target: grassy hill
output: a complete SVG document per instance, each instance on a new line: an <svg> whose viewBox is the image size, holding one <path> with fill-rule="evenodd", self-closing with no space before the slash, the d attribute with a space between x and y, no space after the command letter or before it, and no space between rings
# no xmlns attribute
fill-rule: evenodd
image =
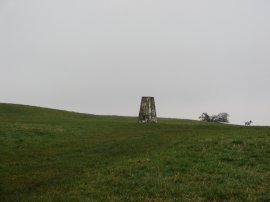
<svg viewBox="0 0 270 202"><path fill-rule="evenodd" d="M137 119L131 117L101 116L82 114L28 106L5 104L0 104L0 201L55 201L59 202L74 201L270 201L270 127L247 127L218 124L212 124L188 120L166 119L160 119L158 124L141 125L137 123Z"/></svg>

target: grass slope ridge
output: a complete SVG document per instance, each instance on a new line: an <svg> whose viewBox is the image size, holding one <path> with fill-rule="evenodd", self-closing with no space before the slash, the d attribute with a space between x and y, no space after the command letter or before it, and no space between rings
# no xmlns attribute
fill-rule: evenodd
<svg viewBox="0 0 270 202"><path fill-rule="evenodd" d="M0 104L0 201L136 201L270 201L270 184L270 161L270 127L246 127L218 124L212 124L194 121L171 119L159 119L159 124L138 124L136 118L128 117L99 116L75 113L20 105Z"/></svg>

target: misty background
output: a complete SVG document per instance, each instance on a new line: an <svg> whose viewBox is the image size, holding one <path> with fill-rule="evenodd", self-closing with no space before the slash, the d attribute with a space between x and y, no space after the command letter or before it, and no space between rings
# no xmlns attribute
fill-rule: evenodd
<svg viewBox="0 0 270 202"><path fill-rule="evenodd" d="M230 114L230 122L240 124L251 119L255 125L270 125L270 78L270 0L264 0L156 0L39 0L0 0L0 102L33 105L96 114L138 116L141 96L155 96L158 117L167 117L197 119L203 111L213 115L224 111Z"/></svg>

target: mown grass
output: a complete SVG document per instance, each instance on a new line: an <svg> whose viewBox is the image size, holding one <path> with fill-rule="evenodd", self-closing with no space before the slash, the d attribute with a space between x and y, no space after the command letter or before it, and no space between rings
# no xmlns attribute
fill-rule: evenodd
<svg viewBox="0 0 270 202"><path fill-rule="evenodd" d="M89 115L20 105L0 104L0 201L105 201L270 201L270 127L247 127L218 124L211 124L188 120L166 119L159 119L159 124L139 125L136 118L126 117Z"/></svg>

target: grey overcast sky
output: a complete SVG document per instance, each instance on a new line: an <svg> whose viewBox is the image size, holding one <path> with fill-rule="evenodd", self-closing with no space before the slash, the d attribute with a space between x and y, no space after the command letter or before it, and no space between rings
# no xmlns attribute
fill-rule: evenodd
<svg viewBox="0 0 270 202"><path fill-rule="evenodd" d="M252 119L256 125L270 125L270 0L22 0L0 0L0 102L26 104L88 113L138 116L141 95L155 96L158 116L195 119L203 112L211 114L226 112L230 114L230 121L237 124Z"/></svg>

